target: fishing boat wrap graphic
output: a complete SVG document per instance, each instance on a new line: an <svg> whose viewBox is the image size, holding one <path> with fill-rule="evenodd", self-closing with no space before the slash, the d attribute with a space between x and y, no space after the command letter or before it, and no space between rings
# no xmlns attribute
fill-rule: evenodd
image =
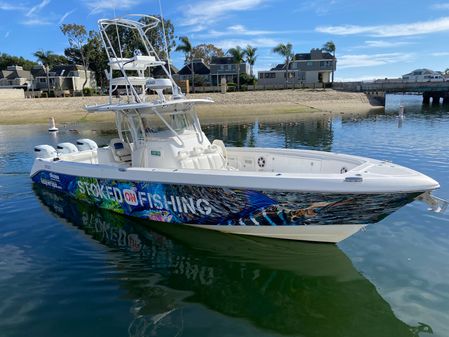
<svg viewBox="0 0 449 337"><path fill-rule="evenodd" d="M375 223L411 201L418 194L343 194L299 193L276 191L260 191L203 186L166 184L153 182L116 180L73 176L45 171L41 171L33 177L33 181L55 190L67 193L76 199L84 201L99 207L130 216L162 222L211 225L258 226L271 226L345 224ZM364 212L359 211L363 205Z"/></svg>

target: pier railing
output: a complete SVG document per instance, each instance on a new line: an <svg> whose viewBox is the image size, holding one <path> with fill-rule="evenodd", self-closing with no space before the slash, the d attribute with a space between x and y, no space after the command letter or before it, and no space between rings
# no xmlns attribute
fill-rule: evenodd
<svg viewBox="0 0 449 337"><path fill-rule="evenodd" d="M443 104L449 104L449 81L430 82L418 82L404 81L400 79L392 80L379 80L368 82L335 82L333 86L335 90L362 92L366 93L369 99L375 100L381 104L385 104L385 95L389 93L411 93L422 94L424 104L428 104L432 101L433 104L439 104L441 99L443 99Z"/></svg>

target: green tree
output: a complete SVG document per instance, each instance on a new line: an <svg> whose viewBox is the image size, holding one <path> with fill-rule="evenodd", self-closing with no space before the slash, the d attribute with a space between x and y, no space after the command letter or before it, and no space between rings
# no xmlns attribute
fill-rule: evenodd
<svg viewBox="0 0 449 337"><path fill-rule="evenodd" d="M323 46L322 50L326 51L327 52L331 53L334 58L333 63L335 60L336 46L334 42L332 41L327 41ZM334 63L332 66L332 84L334 81Z"/></svg>
<svg viewBox="0 0 449 337"><path fill-rule="evenodd" d="M185 61L186 65L189 61L191 65L192 83L192 92L194 89L194 65L193 58L194 60L193 51L193 47L188 37L187 36L183 36L179 38L179 39L181 43L177 46L175 50L178 51L183 52L185 55Z"/></svg>
<svg viewBox="0 0 449 337"><path fill-rule="evenodd" d="M295 58L294 57L293 48L291 43L287 43L287 44L280 43L280 44L273 48L273 52L278 54L284 57L285 59L285 63L286 67L285 68L285 72L286 84L288 84L288 73L291 61Z"/></svg>
<svg viewBox="0 0 449 337"><path fill-rule="evenodd" d="M62 32L68 39L69 44L72 49L78 51L82 64L84 68L85 80L82 86L82 96L84 96L84 89L88 81L88 75L87 73L89 65L89 56L88 54L89 50L85 46L87 42L88 36L86 29L84 25L74 24L61 24L60 28Z"/></svg>
<svg viewBox="0 0 449 337"><path fill-rule="evenodd" d="M113 47L118 57L128 58L133 57L136 50L144 51L145 49L140 37L134 28L132 29L127 27L110 25L106 31ZM162 24L158 24L155 28L147 30L145 34L147 39L153 47L156 53L162 60L167 58L165 50L165 44L164 31L162 28ZM170 53L176 45L174 33L174 27L170 20L163 19L168 52ZM151 18L143 17L138 21L148 24L152 22ZM151 15L160 20L161 20L160 15Z"/></svg>
<svg viewBox="0 0 449 337"><path fill-rule="evenodd" d="M237 67L237 89L240 90L240 64L244 62L245 52L240 46L236 46L235 48L230 48L227 52L228 55L232 56L233 60Z"/></svg>
<svg viewBox="0 0 449 337"><path fill-rule="evenodd" d="M151 15L161 21L164 25L164 30L162 28L162 24L159 24L156 28L148 30L146 33L147 38L161 59L167 60L168 56L166 55L165 48L165 41L167 41L167 48L169 53L174 49L176 45L174 31L174 27L170 20L164 19L162 22L160 15ZM151 19L144 17L138 21L145 23ZM164 31L165 29L165 39L164 36Z"/></svg>
<svg viewBox="0 0 449 337"><path fill-rule="evenodd" d="M69 64L81 64L81 56L79 50L75 48L74 48L69 47L64 49L64 54L67 59Z"/></svg>
<svg viewBox="0 0 449 337"><path fill-rule="evenodd" d="M96 81L101 88L102 93L106 85L107 79L104 70L108 68L108 58L106 53L103 47L101 38L99 33L95 31L89 31L89 36L86 44L81 48L84 50L84 54L88 56L89 65L89 69L95 73L95 77ZM82 60L80 50L70 47L63 50L66 57L71 64L82 64Z"/></svg>
<svg viewBox="0 0 449 337"><path fill-rule="evenodd" d="M0 56L0 68L1 70L5 70L8 66L16 65L18 66L22 66L24 70L31 70L37 63L24 58L11 55L5 53L1 53Z"/></svg>
<svg viewBox="0 0 449 337"><path fill-rule="evenodd" d="M69 62L69 61L64 55L52 54L49 57L49 61L52 66L68 64Z"/></svg>
<svg viewBox="0 0 449 337"><path fill-rule="evenodd" d="M94 31L89 31L89 38L86 47L89 51L87 53L89 57L90 68L95 72L95 76L97 83L101 86L102 92L107 83L107 79L104 70L108 68L108 58L106 53L103 47L103 44L99 33Z"/></svg>
<svg viewBox="0 0 449 337"><path fill-rule="evenodd" d="M253 76L253 67L257 58L257 57L256 53L257 49L256 47L252 47L251 45L247 45L247 46L245 49L246 61L250 66L250 74L252 78Z"/></svg>
<svg viewBox="0 0 449 337"><path fill-rule="evenodd" d="M192 53L194 58L199 58L203 59L204 63L208 65L210 65L212 57L220 57L224 56L224 51L220 48L217 47L212 44L200 44L194 47L193 46Z"/></svg>

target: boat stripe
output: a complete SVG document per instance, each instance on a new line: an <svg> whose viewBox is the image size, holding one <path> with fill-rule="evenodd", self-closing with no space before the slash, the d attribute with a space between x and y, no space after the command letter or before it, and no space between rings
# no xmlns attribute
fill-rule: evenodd
<svg viewBox="0 0 449 337"><path fill-rule="evenodd" d="M283 221L283 225L288 225L288 222L286 220L282 211L278 212L278 214L279 218Z"/></svg>
<svg viewBox="0 0 449 337"><path fill-rule="evenodd" d="M262 212L264 218L269 222L271 226L277 226L276 223L273 222L266 213L265 208Z"/></svg>
<svg viewBox="0 0 449 337"><path fill-rule="evenodd" d="M260 226L260 223L254 218L253 213L250 213L250 219L255 225Z"/></svg>

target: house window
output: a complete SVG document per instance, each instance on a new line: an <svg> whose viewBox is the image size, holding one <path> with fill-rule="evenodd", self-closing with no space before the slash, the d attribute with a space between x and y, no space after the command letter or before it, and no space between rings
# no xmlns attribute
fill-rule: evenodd
<svg viewBox="0 0 449 337"><path fill-rule="evenodd" d="M313 62L311 61L307 61L306 65L309 66L313 66Z"/></svg>
<svg viewBox="0 0 449 337"><path fill-rule="evenodd" d="M39 78L39 83L45 83L46 81L46 79L44 78Z"/></svg>

